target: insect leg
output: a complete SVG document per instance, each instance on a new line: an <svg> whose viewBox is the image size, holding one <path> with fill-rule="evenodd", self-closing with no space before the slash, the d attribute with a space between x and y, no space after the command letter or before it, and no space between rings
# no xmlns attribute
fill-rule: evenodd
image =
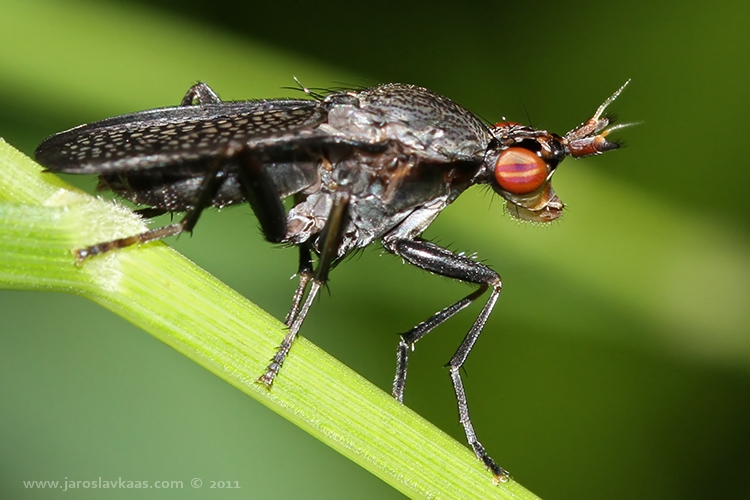
<svg viewBox="0 0 750 500"><path fill-rule="evenodd" d="M300 258L298 271L299 281L298 287L293 296L292 306L285 319L285 325L290 326L298 314L301 303L308 285L313 276L313 271L311 253L309 246L306 243L299 246Z"/></svg>
<svg viewBox="0 0 750 500"><path fill-rule="evenodd" d="M286 211L280 199L278 191L271 178L265 171L265 167L258 157L257 153L248 148L241 155L239 173L240 185L245 196L257 218L265 237L270 243L281 243L286 235L287 228Z"/></svg>
<svg viewBox="0 0 750 500"><path fill-rule="evenodd" d="M311 282L310 289L299 311L292 319L288 319L288 326L289 330L264 374L257 380L270 389L276 376L288 354L306 316L320 288L327 280L329 272L338 257L338 251L343 235L347 220L349 197L348 193L340 192L335 195L332 207L319 240L320 256L317 267L310 280ZM304 293L304 288L301 284L302 291L298 288L297 293Z"/></svg>
<svg viewBox="0 0 750 500"><path fill-rule="evenodd" d="M478 440L470 418L467 400L460 373L462 367L478 338L490 314L496 303L502 288L502 284L499 275L488 267L469 258L456 254L433 243L423 240L403 238L384 239L385 248L410 263L430 272L451 278L481 285L479 290L440 312L425 322L425 327L417 326L411 333L417 331L412 336L417 340L443 321L465 307L487 289L491 288L490 297L454 355L448 363L451 378L458 403L459 419L463 427L469 444L475 454L494 475L497 481L507 482L509 474L492 459ZM399 350L399 357L409 347L408 338L402 340ZM403 378L406 370L404 360L403 367Z"/></svg>
<svg viewBox="0 0 750 500"><path fill-rule="evenodd" d="M207 170L198 192L199 196L192 208L180 222L157 228L135 235L97 244L74 251L76 264L81 265L85 259L118 249L162 239L166 237L177 235L183 232L191 232L196 224L203 210L211 205L214 197L224 181L224 177L220 175L221 166L226 162L228 157L236 153L234 149L230 147L221 155L213 161Z"/></svg>
<svg viewBox="0 0 750 500"><path fill-rule="evenodd" d="M185 106L211 104L217 104L222 102L216 93L204 82L199 82L191 87L183 98L180 105Z"/></svg>
<svg viewBox="0 0 750 500"><path fill-rule="evenodd" d="M403 403L403 397L407 372L408 356L409 351L414 349L416 342L435 328L466 307L488 290L486 284L478 289L462 299L436 313L428 319L400 336L399 346L397 352L397 369L393 384L392 393L395 399Z"/></svg>

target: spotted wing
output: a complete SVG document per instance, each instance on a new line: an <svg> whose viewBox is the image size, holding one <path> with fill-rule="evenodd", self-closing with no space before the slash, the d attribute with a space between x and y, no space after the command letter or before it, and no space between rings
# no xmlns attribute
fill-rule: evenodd
<svg viewBox="0 0 750 500"><path fill-rule="evenodd" d="M37 160L51 171L81 174L101 174L143 170L156 167L201 162L217 156L230 144L245 144L251 147L283 147L286 142L301 138L314 138L317 133L313 128L326 120L327 114L322 102L313 100L279 100L225 102L216 104L170 107L133 113L79 126L49 137L40 144L35 153Z"/></svg>

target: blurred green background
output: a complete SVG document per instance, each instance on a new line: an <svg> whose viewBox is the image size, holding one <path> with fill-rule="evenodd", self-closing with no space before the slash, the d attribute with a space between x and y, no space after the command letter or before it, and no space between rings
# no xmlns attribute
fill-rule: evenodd
<svg viewBox="0 0 750 500"><path fill-rule="evenodd" d="M206 80L225 100L300 94L284 90L296 75L308 87L373 84L394 81L418 84L450 97L489 120L506 118L563 133L577 125L629 77L634 81L612 108L623 120L644 122L619 134L628 147L599 158L565 162L555 178L555 189L569 207L563 220L545 228L514 223L487 192L473 189L442 214L426 235L454 249L474 251L503 275L505 292L467 365L466 385L475 426L486 448L519 482L542 497L561 499L631 499L750 498L750 234L748 230L750 173L743 147L748 135L750 4L739 2L501 2L325 2L307 3L157 0L88 2L5 0L0 4L0 136L29 155L42 138L65 128L125 112L178 103L192 82ZM130 498L145 494L160 498L398 498L400 494L249 398L115 315L81 298L53 293L0 291L0 498L51 498L64 494L23 488L22 480L80 479L183 480L187 489L149 493L126 490L69 492L72 498ZM387 391L393 376L396 335L467 292L467 287L411 268L375 248L335 269L330 288L309 315L303 334ZM295 284L296 251L275 248L261 239L249 206L205 214L194 235L169 243L280 319L286 313ZM479 309L475 306L422 341L412 358L406 403L463 443L448 374L443 368ZM216 491L186 486L191 478L237 481L242 489ZM94 178L66 179L93 192Z"/></svg>

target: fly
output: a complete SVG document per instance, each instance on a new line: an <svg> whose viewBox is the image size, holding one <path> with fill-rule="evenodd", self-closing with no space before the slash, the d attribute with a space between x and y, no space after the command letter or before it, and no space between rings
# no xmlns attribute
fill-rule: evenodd
<svg viewBox="0 0 750 500"><path fill-rule="evenodd" d="M137 204L149 207L140 212L148 216L170 212L185 212L180 222L74 251L77 263L109 251L192 231L204 209L248 202L256 215L267 241L299 247L299 284L285 320L288 332L259 382L271 388L320 289L328 280L330 270L350 253L378 241L389 252L426 271L476 285L477 289L400 336L392 395L403 403L409 353L422 337L489 291L489 296L474 323L447 365L457 399L459 418L471 449L498 481L507 481L509 474L491 458L480 443L472 426L460 371L498 299L503 284L493 269L463 254L458 254L420 237L441 211L472 185L488 185L505 200L508 213L521 220L544 223L557 219L565 207L550 186L553 174L563 158L596 155L619 147L606 136L618 127L603 113L625 87L627 82L598 108L592 118L562 136L507 121L490 125L451 100L426 89L410 85L388 84L357 91L334 91L322 96L307 91L312 99L278 99L224 102L203 82L191 87L179 106L142 111L76 127L45 139L36 150L36 159L53 172L99 175L99 189L108 189ZM294 203L288 212L281 202L290 196Z"/></svg>

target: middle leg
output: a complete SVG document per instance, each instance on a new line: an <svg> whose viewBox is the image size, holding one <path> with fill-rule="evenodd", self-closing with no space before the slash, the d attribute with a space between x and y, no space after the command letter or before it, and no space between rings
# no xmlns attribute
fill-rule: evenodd
<svg viewBox="0 0 750 500"><path fill-rule="evenodd" d="M258 380L270 389L292 347L293 343L310 308L322 285L326 283L331 268L338 258L338 251L348 219L349 195L343 191L334 195L333 205L330 211L319 240L320 255L316 269L309 278L301 273L300 284L294 298L292 309L286 319L289 330L265 372ZM301 249L301 269L307 269L309 264L309 250L306 255ZM300 308L299 304L309 281L310 288Z"/></svg>

